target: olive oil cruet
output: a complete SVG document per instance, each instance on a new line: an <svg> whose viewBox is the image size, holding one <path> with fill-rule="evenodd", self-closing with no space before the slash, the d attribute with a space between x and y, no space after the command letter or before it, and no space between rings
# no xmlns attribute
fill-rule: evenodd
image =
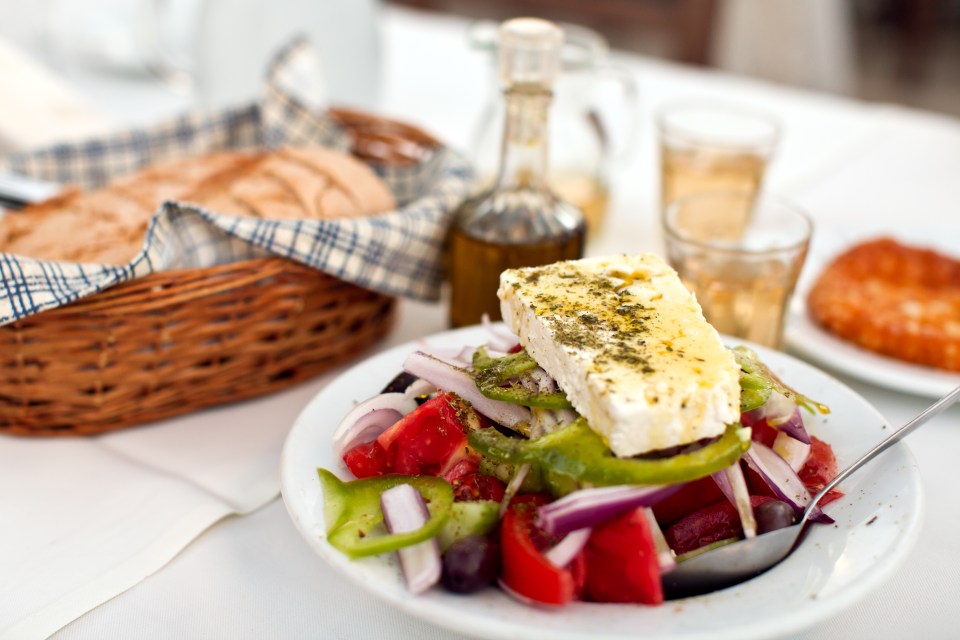
<svg viewBox="0 0 960 640"><path fill-rule="evenodd" d="M495 182L491 188L464 202L455 213L449 238L450 322L453 327L478 323L485 312L494 320L501 318L497 291L500 274L504 269L538 265L583 257L585 224L582 212L556 196L548 185L547 149L548 115L552 95L551 90L559 72L563 35L561 29L551 22L532 18L520 18L505 22L500 26L499 73L506 105L506 114L499 170Z"/></svg>

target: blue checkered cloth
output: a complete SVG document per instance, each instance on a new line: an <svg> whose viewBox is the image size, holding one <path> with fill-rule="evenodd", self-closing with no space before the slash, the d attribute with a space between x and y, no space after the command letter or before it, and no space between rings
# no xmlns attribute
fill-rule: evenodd
<svg viewBox="0 0 960 640"><path fill-rule="evenodd" d="M472 175L468 161L449 149L443 147L421 163L404 167L373 167L393 192L399 207L396 211L365 218L334 220L269 220L222 215L187 203L166 201L152 218L141 250L130 263L124 266L55 262L0 252L0 326L77 300L123 282L162 270L205 267L268 255L286 257L363 287L387 294L426 300L437 300L442 277L441 254L451 212L467 194ZM314 53L304 40L287 46L271 67L263 100L259 104L210 114L190 114L150 128L119 133L106 138L58 146L0 160L0 169L44 180L93 188L152 164L185 156L219 151L308 144L348 149L349 137L333 120L294 93L295 86L315 64Z"/></svg>

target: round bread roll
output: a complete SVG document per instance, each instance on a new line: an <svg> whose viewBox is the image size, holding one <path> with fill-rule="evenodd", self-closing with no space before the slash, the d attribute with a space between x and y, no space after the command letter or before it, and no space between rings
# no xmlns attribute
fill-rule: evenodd
<svg viewBox="0 0 960 640"><path fill-rule="evenodd" d="M0 218L0 251L43 259L125 265L140 250L150 219L165 199L194 203L216 213L271 219L327 219L371 215L392 210L397 206L388 188L370 168L352 156L325 148L282 148L267 152L227 152L183 159L147 168L92 191L69 190L52 199Z"/></svg>
<svg viewBox="0 0 960 640"><path fill-rule="evenodd" d="M960 371L960 261L927 249L905 246L892 239L881 238L856 245L839 256L824 270L808 296L808 306L812 318L825 329L866 349L907 361L953 371Z"/></svg>

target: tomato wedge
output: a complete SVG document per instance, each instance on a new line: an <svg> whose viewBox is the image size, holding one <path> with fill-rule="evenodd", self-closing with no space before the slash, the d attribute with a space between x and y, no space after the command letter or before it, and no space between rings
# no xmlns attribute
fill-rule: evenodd
<svg viewBox="0 0 960 640"><path fill-rule="evenodd" d="M812 442L809 456L803 467L798 474L801 480L813 496L818 492L837 475L837 462L831 446L818 438L811 436ZM820 504L827 504L843 496L843 492L835 489L829 492L823 499Z"/></svg>
<svg viewBox="0 0 960 640"><path fill-rule="evenodd" d="M724 539L740 537L743 533L739 515L735 506L725 499L720 502L696 511L674 524L665 531L665 537L670 547L679 555L683 554ZM774 499L770 497L753 495L749 498L754 509L760 505Z"/></svg>
<svg viewBox="0 0 960 640"><path fill-rule="evenodd" d="M442 477L450 483L453 488L455 501L489 500L499 502L504 499L506 484L496 478L479 472L479 456L471 456L460 459L451 467L444 472Z"/></svg>
<svg viewBox="0 0 960 640"><path fill-rule="evenodd" d="M386 475L390 472L388 459L386 450L375 440L368 443L357 445L343 454L343 461L357 479Z"/></svg>
<svg viewBox="0 0 960 640"><path fill-rule="evenodd" d="M550 501L542 494L525 494L515 497L504 515L501 526L502 580L507 587L520 595L537 602L550 605L565 605L578 597L578 560L573 561L573 569L559 568L550 563L539 549L549 543L546 536L534 523L537 507Z"/></svg>
<svg viewBox="0 0 960 640"><path fill-rule="evenodd" d="M471 453L466 443L466 420L473 410L463 401L451 394L441 393L404 417L377 437L377 441L386 453L388 472L409 475L430 475L439 476L461 458Z"/></svg>
<svg viewBox="0 0 960 640"><path fill-rule="evenodd" d="M642 508L637 508L595 527L585 548L586 564L585 594L588 599L599 602L659 605L664 601L659 564L650 526Z"/></svg>

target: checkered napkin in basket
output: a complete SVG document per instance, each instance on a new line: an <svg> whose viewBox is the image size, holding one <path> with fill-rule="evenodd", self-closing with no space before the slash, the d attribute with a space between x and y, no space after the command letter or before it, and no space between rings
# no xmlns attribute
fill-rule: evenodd
<svg viewBox="0 0 960 640"><path fill-rule="evenodd" d="M442 273L441 253L450 213L467 193L472 172L463 157L443 147L419 164L402 167L373 167L394 193L399 210L371 217L343 220L268 220L222 215L190 204L167 201L152 218L142 249L128 265L120 266L46 261L0 252L0 326L69 303L122 282L162 270L202 267L271 255L292 259L357 285L391 295L430 300L438 298ZM93 188L149 165L179 157L223 150L317 143L346 150L350 140L328 115L311 108L293 89L315 64L314 52L303 39L283 50L271 66L263 99L259 104L208 114L189 114L164 124L74 144L65 144L0 160L0 168L39 179Z"/></svg>

